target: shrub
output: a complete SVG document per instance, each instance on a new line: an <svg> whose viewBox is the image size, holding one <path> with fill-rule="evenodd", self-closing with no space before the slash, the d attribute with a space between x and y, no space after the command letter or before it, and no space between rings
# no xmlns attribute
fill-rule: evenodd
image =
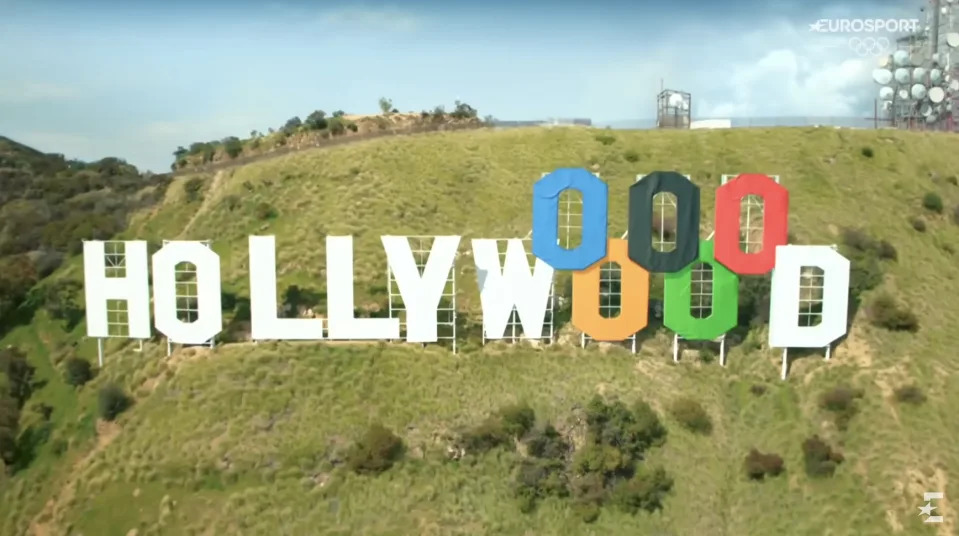
<svg viewBox="0 0 959 536"><path fill-rule="evenodd" d="M503 407L498 413L499 420L501 421L504 432L515 438L521 437L531 430L535 422L535 412L527 403L522 403Z"/></svg>
<svg viewBox="0 0 959 536"><path fill-rule="evenodd" d="M756 396L760 396L764 394L767 390L766 386L759 384L755 384L750 387L750 392Z"/></svg>
<svg viewBox="0 0 959 536"><path fill-rule="evenodd" d="M121 387L111 383L101 388L98 394L98 406L100 417L107 421L113 421L122 413L128 409L132 404L132 399L125 393Z"/></svg>
<svg viewBox="0 0 959 536"><path fill-rule="evenodd" d="M690 398L683 397L674 401L670 408L671 415L685 427L691 431L703 434L709 434L712 430L712 423L709 415L699 402Z"/></svg>
<svg viewBox="0 0 959 536"><path fill-rule="evenodd" d="M391 468L403 455L405 448L401 439L388 429L378 424L372 424L363 435L349 450L346 456L346 462L349 468L358 474L379 474Z"/></svg>
<svg viewBox="0 0 959 536"><path fill-rule="evenodd" d="M874 152L872 148L867 146L866 147L862 147L861 152L862 155L867 158L871 158L874 156Z"/></svg>
<svg viewBox="0 0 959 536"><path fill-rule="evenodd" d="M914 385L901 386L895 390L895 396L896 400L902 403L908 403L916 405L923 404L926 400L926 396L918 386Z"/></svg>
<svg viewBox="0 0 959 536"><path fill-rule="evenodd" d="M877 245L877 254L880 259L887 260L898 260L898 253L896 249L892 244L885 240L881 240Z"/></svg>
<svg viewBox="0 0 959 536"><path fill-rule="evenodd" d="M889 293L883 293L873 299L867 310L869 320L872 325L891 331L896 331L917 332L919 328L919 321L915 314L910 310L900 305Z"/></svg>
<svg viewBox="0 0 959 536"><path fill-rule="evenodd" d="M836 427L841 430L845 430L852 418L858 411L855 401L863 396L863 391L843 385L840 385L822 394L819 401L820 407L834 414Z"/></svg>
<svg viewBox="0 0 959 536"><path fill-rule="evenodd" d="M767 476L777 476L784 471L784 464L783 460L779 455L773 454L763 454L753 447L745 458L744 467L748 478L755 480L762 480Z"/></svg>
<svg viewBox="0 0 959 536"><path fill-rule="evenodd" d="M604 134L599 134L595 136L595 140L606 146L610 145L616 141L616 139L613 135L602 133Z"/></svg>
<svg viewBox="0 0 959 536"><path fill-rule="evenodd" d="M597 396L586 407L587 434L590 442L615 445L629 455L639 456L650 447L662 445L665 441L668 432L653 409L645 401L639 401L633 406L632 411L619 401L608 404Z"/></svg>
<svg viewBox="0 0 959 536"><path fill-rule="evenodd" d="M192 177L184 182L183 189L185 195L188 202L195 202L200 199L203 186L203 181L197 177Z"/></svg>
<svg viewBox="0 0 959 536"><path fill-rule="evenodd" d="M93 378L93 372L89 361L81 358L73 357L66 361L65 381L70 385L75 387L84 385Z"/></svg>
<svg viewBox="0 0 959 536"><path fill-rule="evenodd" d="M662 509L663 501L672 488L674 483L673 479L669 477L663 468L658 467L651 470L641 470L630 479L621 481L613 488L611 496L612 502L624 511L631 514L637 513L641 510L652 512Z"/></svg>
<svg viewBox="0 0 959 536"><path fill-rule="evenodd" d="M527 404L518 404L502 408L480 424L464 432L461 437L462 447L469 453L482 453L501 446L514 446L513 441L522 437L531 430L535 421L535 413Z"/></svg>
<svg viewBox="0 0 959 536"><path fill-rule="evenodd" d="M924 208L932 212L939 213L943 212L943 202L941 197L937 193L929 192L924 195L922 200L922 204Z"/></svg>
<svg viewBox="0 0 959 536"><path fill-rule="evenodd" d="M959 225L959 205L957 205L953 210L953 221L955 224Z"/></svg>
<svg viewBox="0 0 959 536"><path fill-rule="evenodd" d="M826 443L815 435L803 441L802 447L804 458L805 470L808 475L814 477L832 476L838 465L844 461L842 454L834 450Z"/></svg>
<svg viewBox="0 0 959 536"><path fill-rule="evenodd" d="M919 232L925 232L927 228L925 221L923 219L918 217L915 217L910 220L911 226L912 224L913 229Z"/></svg>
<svg viewBox="0 0 959 536"><path fill-rule="evenodd" d="M624 158L627 162L634 163L639 161L640 157L639 153L634 150L629 150L624 153Z"/></svg>
<svg viewBox="0 0 959 536"><path fill-rule="evenodd" d="M531 512L535 507L536 501L550 496L563 497L568 496L568 483L562 462L548 459L523 459L515 470L514 481L514 491L520 503L520 510L525 513Z"/></svg>
<svg viewBox="0 0 959 536"><path fill-rule="evenodd" d="M560 459L570 452L570 446L553 426L548 424L541 429L533 431L526 439L527 451L530 456L548 459Z"/></svg>
<svg viewBox="0 0 959 536"><path fill-rule="evenodd" d="M264 202L259 202L256 207L256 218L262 221L276 218L278 214L276 210L273 206L268 203Z"/></svg>

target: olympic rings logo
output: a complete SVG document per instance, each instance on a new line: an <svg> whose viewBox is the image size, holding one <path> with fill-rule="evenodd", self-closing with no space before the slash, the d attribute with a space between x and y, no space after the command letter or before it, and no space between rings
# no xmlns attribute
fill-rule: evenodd
<svg viewBox="0 0 959 536"><path fill-rule="evenodd" d="M853 37L848 40L849 48L861 57L874 56L880 55L888 51L890 46L890 42L888 38L882 37L877 38L869 37L863 38Z"/></svg>

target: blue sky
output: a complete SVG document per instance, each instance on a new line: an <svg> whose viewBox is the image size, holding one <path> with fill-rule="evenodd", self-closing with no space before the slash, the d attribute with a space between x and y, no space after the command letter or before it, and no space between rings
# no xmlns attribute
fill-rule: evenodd
<svg viewBox="0 0 959 536"><path fill-rule="evenodd" d="M279 126L288 118L318 109L374 114L379 97L389 97L401 111L420 110L460 99L499 119L586 117L601 122L654 117L659 83L693 94L693 117L860 116L871 114L876 89L869 77L875 58L858 56L848 45L850 35L811 33L808 25L822 18L920 18L921 0L887 0L848 2L739 0L735 2L675 1L504 2L410 1L390 4L353 2L165 0L0 0L0 134L47 151L87 159L117 155L142 168L166 172L176 146Z"/></svg>

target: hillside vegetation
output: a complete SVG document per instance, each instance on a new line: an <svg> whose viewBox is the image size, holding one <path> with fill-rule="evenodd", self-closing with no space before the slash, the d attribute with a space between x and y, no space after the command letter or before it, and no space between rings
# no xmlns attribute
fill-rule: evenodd
<svg viewBox="0 0 959 536"><path fill-rule="evenodd" d="M953 414L959 403L953 336L959 320L956 240L959 236L959 164L951 137L928 134L815 128L653 132L539 128L428 134L309 150L215 173L184 175L171 182L162 201L135 214L121 239L209 239L221 258L229 341L243 341L248 310L247 236L276 234L279 289L292 315L310 307L321 314L325 303L324 236L354 235L357 307L363 314L382 315L388 300L380 235L464 235L457 271L457 306L465 323L458 355L438 345L230 342L213 349L185 348L168 357L159 337L136 352L133 345L110 340L104 368L97 370L95 342L56 316L65 294L45 293L30 324L16 327L0 341L0 379L0 455L6 450L7 475L0 477L0 534L655 534L688 535L954 534L959 511L948 497L959 497L959 424ZM590 168L610 184L610 235L626 230L627 189L638 174L660 169L687 173L702 188L702 235L710 233L714 194L721 175L751 172L778 175L791 192L790 228L794 244L836 244L853 262L853 326L827 363L820 352L793 351L790 377L779 381L779 351L765 347L764 278L743 278L739 329L731 335L726 367L720 366L708 344L671 363L671 335L654 324L642 333L637 355L617 345L579 347L570 326L561 327L561 345L479 345L477 295L468 238L524 237L530 229L532 183L544 172L567 166ZM916 513L925 491L943 491L942 525L924 525ZM83 278L79 258L73 257L38 288L59 288Z"/></svg>

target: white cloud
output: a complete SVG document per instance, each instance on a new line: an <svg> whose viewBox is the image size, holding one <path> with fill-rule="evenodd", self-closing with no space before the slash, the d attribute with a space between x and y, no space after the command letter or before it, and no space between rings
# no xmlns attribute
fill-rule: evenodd
<svg viewBox="0 0 959 536"><path fill-rule="evenodd" d="M324 24L347 27L370 31L405 32L412 32L422 27L424 22L422 18L394 7L385 6L376 8L368 7L352 7L329 10L322 13L319 20Z"/></svg>
<svg viewBox="0 0 959 536"><path fill-rule="evenodd" d="M659 92L661 78L666 88L691 92L694 118L747 117L862 117L871 112L876 90L870 76L877 54L861 56L848 45L849 36L809 33L807 24L788 23L783 21L755 30L721 29L697 27L680 30L673 40L655 45L637 61L600 67L591 77L589 99L591 103L603 102L603 94L609 95L610 87L639 102L632 111L608 110L594 114L601 118L655 117L655 95ZM611 99L620 104L623 98Z"/></svg>
<svg viewBox="0 0 959 536"><path fill-rule="evenodd" d="M7 81L0 84L0 103L18 104L32 102L68 99L74 97L78 94L76 88L39 81Z"/></svg>

